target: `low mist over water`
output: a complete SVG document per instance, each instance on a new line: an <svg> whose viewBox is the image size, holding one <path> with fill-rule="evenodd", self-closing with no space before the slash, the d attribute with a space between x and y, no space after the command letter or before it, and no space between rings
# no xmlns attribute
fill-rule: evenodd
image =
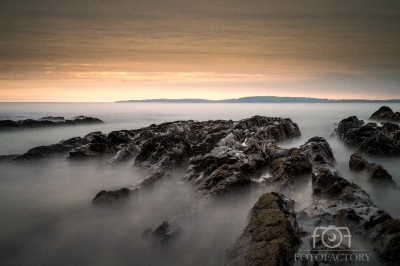
<svg viewBox="0 0 400 266"><path fill-rule="evenodd" d="M92 206L92 199L100 190L114 190L132 186L144 178L144 174L134 170L131 162L117 166L107 165L107 158L77 162L68 160L65 155L24 164L9 165L4 161L0 161L0 265L224 265L226 261L226 251L242 233L247 224L250 209L262 194L269 191L268 187L261 187L256 185L216 199L206 198L198 199L191 186L180 180L182 170L177 168L175 177L147 191L142 191L120 203L107 206ZM336 126L344 118L353 115L366 121L371 114L379 108L380 104L162 104L136 103L122 104L106 103L1 103L0 108L0 119L18 120L48 116L63 116L67 118L83 115L99 118L106 123L86 126L76 126L0 131L0 155L23 153L36 146L52 144L76 136L82 136L94 131L109 133L114 130L134 129L176 120L203 120L227 119L238 120L256 115L290 118L300 126L301 137L277 144L285 148L298 147L314 136L324 137L329 143L337 162L336 168L341 176L359 185L370 195L373 202L396 218L400 218L400 199L398 190L373 187L361 175L350 172L348 165L350 155L355 152L330 136ZM166 245L149 241L142 234L150 227L153 231L165 221L178 225L182 232L177 238ZM311 203L311 181L290 196L297 202L295 211L299 211ZM395 180L400 185L399 158L368 158L383 165ZM393 110L400 111L400 104L391 104Z"/></svg>

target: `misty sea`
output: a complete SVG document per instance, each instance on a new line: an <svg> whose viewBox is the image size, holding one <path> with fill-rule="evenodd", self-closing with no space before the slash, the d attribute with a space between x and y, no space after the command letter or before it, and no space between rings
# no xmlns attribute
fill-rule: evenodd
<svg viewBox="0 0 400 266"><path fill-rule="evenodd" d="M216 202L196 203L190 187L171 185L147 195L142 195L126 205L98 208L93 208L91 201L100 190L112 190L129 186L144 177L133 171L131 165L123 167L112 167L95 162L79 163L69 161L63 156L24 165L0 164L0 265L223 265L227 249L243 231L247 223L248 211L265 191L262 187L240 195L227 197ZM314 136L324 137L330 144L337 162L336 167L341 176L359 185L368 193L375 204L396 218L400 218L400 201L399 192L376 188L348 170L348 161L354 150L347 148L330 134L341 120L353 115L365 121L383 105L378 103L327 103L323 104L291 103L248 103L244 104L224 103L50 103L0 103L0 120L9 119L13 120L36 119L47 116L62 116L68 119L80 115L95 117L103 120L104 124L70 126L18 130L0 131L0 155L21 154L36 146L53 144L72 137L85 135L94 131L100 131L107 134L114 130L135 129L165 122L181 120L196 120L201 121L221 119L239 120L257 115L290 118L298 124L302 135L298 138L278 143L282 148L298 147ZM169 220L172 216L179 220L183 233L179 240L171 246L163 247L147 245L141 237L142 232L149 228L154 229L164 221ZM394 181L400 184L400 158L369 158L369 160L383 165L393 177ZM296 212L312 201L309 188L292 196L298 202ZM400 104L387 104L393 111L400 111ZM186 214L194 210L195 216Z"/></svg>

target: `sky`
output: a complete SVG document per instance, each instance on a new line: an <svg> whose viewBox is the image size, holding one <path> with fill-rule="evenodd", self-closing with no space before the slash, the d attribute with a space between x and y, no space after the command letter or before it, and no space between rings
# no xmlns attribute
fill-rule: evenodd
<svg viewBox="0 0 400 266"><path fill-rule="evenodd" d="M0 102L13 102L105 102L134 99L177 98L227 99L248 96L295 96L340 99L387 99L400 98L400 0L311 0L307 1L291 0L150 0L1 0L0 5Z"/></svg>

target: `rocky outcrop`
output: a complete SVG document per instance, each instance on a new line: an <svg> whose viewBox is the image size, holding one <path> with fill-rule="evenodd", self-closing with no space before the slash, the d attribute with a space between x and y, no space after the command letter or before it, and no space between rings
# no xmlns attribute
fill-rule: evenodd
<svg viewBox="0 0 400 266"><path fill-rule="evenodd" d="M359 153L354 153L350 156L349 165L350 169L356 172L363 172L368 179L368 181L375 184L388 186L397 187L395 181L393 181L392 177L382 165L374 163L370 163Z"/></svg>
<svg viewBox="0 0 400 266"><path fill-rule="evenodd" d="M136 190L150 187L170 176L171 170L178 168L186 169L182 180L191 183L195 188L196 194L204 196L217 196L238 189L249 186L251 182L251 177L255 175L261 175L261 171L266 168L278 152L273 152L279 149L274 142L275 137L280 140L301 135L298 126L289 119L273 118L257 116L237 122L220 120L202 122L186 121L180 121L151 126L143 129L132 131L113 131L107 137L109 145L120 149L109 162L127 159L135 157L134 167L148 173L147 177L133 186ZM288 154L286 168L293 164L291 177L306 171L311 171L311 167L305 156L298 154L301 158L302 162ZM70 156L79 151L90 151L89 144L71 151ZM126 149L134 147L134 153ZM305 164L306 170L302 169L301 163Z"/></svg>
<svg viewBox="0 0 400 266"><path fill-rule="evenodd" d="M251 210L251 217L249 222L242 235L237 240L232 248L228 250L229 262L225 265L229 266L250 265L293 265L294 255L301 242L298 232L296 216L293 210L294 202L281 194L273 193L266 193L260 197L258 201Z"/></svg>
<svg viewBox="0 0 400 266"><path fill-rule="evenodd" d="M374 245L375 251L379 254L381 258L392 263L399 263L400 259L400 219L393 219L389 214L385 213L380 213L380 214L369 217L371 218L364 224L364 228L367 235L367 239Z"/></svg>
<svg viewBox="0 0 400 266"><path fill-rule="evenodd" d="M313 220L315 225L333 225L339 227L346 227L354 234L360 235L370 242L374 249L381 258L386 261L393 262L399 261L400 247L400 220L394 219L387 213L373 204L368 194L355 184L348 181L329 169L321 167L313 175L312 183L313 185L313 203L303 211L305 215Z"/></svg>
<svg viewBox="0 0 400 266"><path fill-rule="evenodd" d="M366 124L361 120L354 116L351 116L341 121L332 135L338 137L346 145L355 149L359 152L370 155L377 155L396 156L400 155L400 130L398 125L387 122L380 126L375 123L370 123Z"/></svg>
<svg viewBox="0 0 400 266"><path fill-rule="evenodd" d="M372 120L383 121L400 122L400 112L393 112L391 108L387 106L382 106L380 109L373 113L369 119Z"/></svg>
<svg viewBox="0 0 400 266"><path fill-rule="evenodd" d="M93 158L103 156L107 154L114 154L115 150L110 144L108 140L106 135L101 133L100 131L96 131L88 134L84 136L88 143L73 149L69 152L69 157L70 159Z"/></svg>
<svg viewBox="0 0 400 266"><path fill-rule="evenodd" d="M15 129L34 128L54 126L71 125L89 124L104 123L103 121L97 118L82 116L75 117L70 120L64 119L64 117L59 117L47 116L49 117L44 117L37 120L31 119L22 120L18 121L8 120L0 120L0 130Z"/></svg>
<svg viewBox="0 0 400 266"><path fill-rule="evenodd" d="M191 146L186 140L184 134L180 133L172 133L170 134L157 136L153 137L145 142L142 147L138 155L135 160L134 165L136 167L156 169L158 168L167 167L173 168L177 167L181 167L187 164L192 154Z"/></svg>
<svg viewBox="0 0 400 266"><path fill-rule="evenodd" d="M296 178L300 177L307 174L311 175L312 167L310 162L305 154L300 152L300 150L296 148L293 148L282 154L286 155L273 160L271 164L270 171L271 176L268 181L274 185L278 191L288 191L292 190L293 185L295 182Z"/></svg>
<svg viewBox="0 0 400 266"><path fill-rule="evenodd" d="M335 159L331 148L329 144L324 138L320 137L314 137L310 139L305 143L306 144L300 146L299 150L306 155L307 159L314 164L318 165L319 166L333 166L335 163Z"/></svg>
<svg viewBox="0 0 400 266"><path fill-rule="evenodd" d="M122 189L111 191L107 191L103 190L96 194L92 201L93 204L100 204L109 203L113 203L116 201L123 199L125 199L130 196L133 191L127 188L122 188Z"/></svg>
<svg viewBox="0 0 400 266"><path fill-rule="evenodd" d="M47 158L63 153L66 153L71 150L82 145L85 145L89 143L89 141L87 138L76 137L61 141L59 143L45 146L40 146L33 148L29 150L25 153L14 158L8 163L24 162L36 159Z"/></svg>
<svg viewBox="0 0 400 266"><path fill-rule="evenodd" d="M192 147L193 156L189 160L184 179L194 184L198 194L214 196L249 185L251 182L251 177L260 173L269 164L272 159L268 154L271 153L270 149L276 149L275 139L281 140L301 135L298 126L289 119L271 118L256 116L249 119L246 119L233 123L229 120L230 127L220 125L210 133L204 134L200 143ZM201 135L196 138L201 139Z"/></svg>

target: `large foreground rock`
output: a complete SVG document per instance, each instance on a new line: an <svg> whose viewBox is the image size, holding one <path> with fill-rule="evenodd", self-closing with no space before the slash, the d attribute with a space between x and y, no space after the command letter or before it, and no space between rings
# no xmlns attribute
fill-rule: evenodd
<svg viewBox="0 0 400 266"><path fill-rule="evenodd" d="M293 210L294 202L281 194L273 193L266 193L260 197L258 201L251 210L251 217L249 223L242 234L231 249L228 250L229 262L225 265L229 266L249 265L293 265L294 255L301 241L298 232L296 216Z"/></svg>
<svg viewBox="0 0 400 266"><path fill-rule="evenodd" d="M400 126L389 122L384 123L380 126L375 123L370 123L366 124L361 120L354 116L351 116L341 121L338 125L333 134L333 135L337 137L346 145L357 150L359 152L370 155L377 155L396 156L400 155Z"/></svg>

